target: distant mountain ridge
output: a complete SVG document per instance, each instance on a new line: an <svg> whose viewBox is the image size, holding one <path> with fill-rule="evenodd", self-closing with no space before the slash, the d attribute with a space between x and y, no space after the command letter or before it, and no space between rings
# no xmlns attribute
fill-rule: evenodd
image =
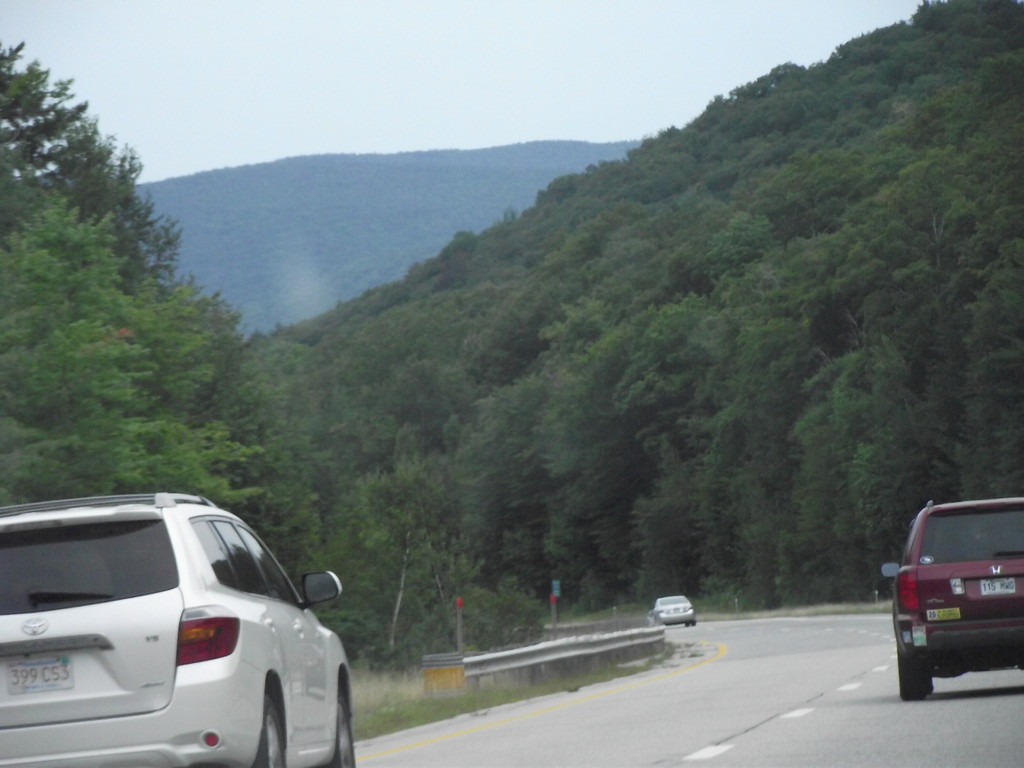
<svg viewBox="0 0 1024 768"><path fill-rule="evenodd" d="M607 161L622 160L639 142L592 143L577 141L542 141L475 150L440 150L386 154L332 154L295 157L272 162L216 170L140 185L140 193L151 196L157 212L175 220L183 227L179 272L192 275L207 292L218 292L242 313L243 329L262 332L310 318L373 287L401 278L411 265L434 256L459 231L479 231L534 204L536 195L556 178Z"/></svg>

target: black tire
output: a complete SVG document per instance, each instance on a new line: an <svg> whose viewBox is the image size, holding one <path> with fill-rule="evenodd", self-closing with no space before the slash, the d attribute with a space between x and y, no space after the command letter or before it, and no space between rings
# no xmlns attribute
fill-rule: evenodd
<svg viewBox="0 0 1024 768"><path fill-rule="evenodd" d="M326 764L326 768L355 768L354 742L352 736L352 722L344 690L339 686L338 698L337 723L335 742L335 753L330 762Z"/></svg>
<svg viewBox="0 0 1024 768"><path fill-rule="evenodd" d="M286 768L283 732L280 715L276 706L270 696L265 696L263 722L257 754L253 764L253 768Z"/></svg>
<svg viewBox="0 0 1024 768"><path fill-rule="evenodd" d="M920 701L933 692L933 684L931 676L921 662L898 652L897 659L900 698L904 701Z"/></svg>

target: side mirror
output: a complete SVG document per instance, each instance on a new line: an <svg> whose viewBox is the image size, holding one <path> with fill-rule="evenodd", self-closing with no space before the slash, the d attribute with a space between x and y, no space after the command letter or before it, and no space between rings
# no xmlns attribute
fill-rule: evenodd
<svg viewBox="0 0 1024 768"><path fill-rule="evenodd" d="M891 578L897 577L900 567L899 563L893 562L886 562L881 567L881 572L884 577Z"/></svg>
<svg viewBox="0 0 1024 768"><path fill-rule="evenodd" d="M305 602L307 606L332 600L338 597L342 591L342 586L337 576L330 571L306 573L302 577L302 586Z"/></svg>

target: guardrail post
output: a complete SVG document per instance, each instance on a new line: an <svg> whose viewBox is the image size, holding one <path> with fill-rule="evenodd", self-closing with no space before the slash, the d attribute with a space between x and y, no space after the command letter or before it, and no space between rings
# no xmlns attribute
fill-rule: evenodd
<svg viewBox="0 0 1024 768"><path fill-rule="evenodd" d="M461 691L465 685L465 675L464 660L461 653L450 653L448 654L430 654L423 656L421 664L423 675L425 691L429 694L441 694Z"/></svg>
<svg viewBox="0 0 1024 768"><path fill-rule="evenodd" d="M463 599L461 596L456 598L456 645L458 654L462 655L464 651L463 640Z"/></svg>

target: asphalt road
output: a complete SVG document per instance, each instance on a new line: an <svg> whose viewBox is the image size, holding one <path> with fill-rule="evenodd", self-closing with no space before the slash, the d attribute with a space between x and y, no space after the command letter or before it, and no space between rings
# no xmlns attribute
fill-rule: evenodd
<svg viewBox="0 0 1024 768"><path fill-rule="evenodd" d="M962 768L1024 765L1024 673L1017 671L978 673L935 681L936 692L921 703L899 701L890 618L882 614L699 623L695 628L669 628L667 637L680 649L667 666L608 683L518 703L358 743L357 762L370 768L412 767L467 768L672 766L821 768L826 767Z"/></svg>

